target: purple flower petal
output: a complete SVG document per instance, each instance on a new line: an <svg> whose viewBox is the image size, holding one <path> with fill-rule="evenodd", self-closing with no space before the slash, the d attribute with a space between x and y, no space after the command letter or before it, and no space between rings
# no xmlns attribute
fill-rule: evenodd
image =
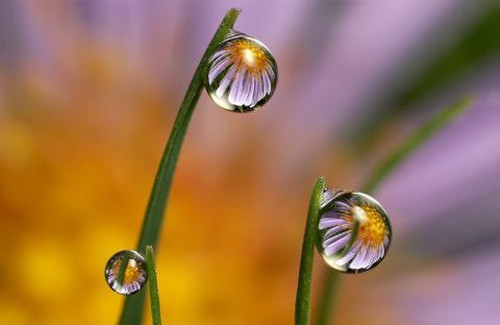
<svg viewBox="0 0 500 325"><path fill-rule="evenodd" d="M334 255L338 252L343 249L348 242L350 238L349 234L347 232L346 235L337 240L333 242L329 245L327 247L324 243L323 245L324 249L324 254L328 256Z"/></svg>
<svg viewBox="0 0 500 325"><path fill-rule="evenodd" d="M321 218L319 224L319 229L323 229L327 228L332 227L343 224L347 224L347 221L343 219L324 218Z"/></svg>
<svg viewBox="0 0 500 325"><path fill-rule="evenodd" d="M346 236L349 237L350 237L350 232L342 232L328 238L323 242L323 247L326 247L342 238Z"/></svg>
<svg viewBox="0 0 500 325"><path fill-rule="evenodd" d="M343 266L350 262L354 257L361 247L362 246L360 242L358 241L349 251L346 255L335 262L337 265L342 266Z"/></svg>
<svg viewBox="0 0 500 325"><path fill-rule="evenodd" d="M362 246L359 251L355 256L349 266L352 269L360 269L365 267L367 263L367 259L368 249L366 246Z"/></svg>

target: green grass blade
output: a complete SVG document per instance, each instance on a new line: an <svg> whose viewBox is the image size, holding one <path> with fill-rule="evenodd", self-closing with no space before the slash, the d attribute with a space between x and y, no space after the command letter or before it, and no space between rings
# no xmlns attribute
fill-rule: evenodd
<svg viewBox="0 0 500 325"><path fill-rule="evenodd" d="M352 226L352 228L350 236L349 241L344 248L340 254L342 257L346 255L352 247L358 237L359 228L360 224L359 220L356 218L354 218Z"/></svg>
<svg viewBox="0 0 500 325"><path fill-rule="evenodd" d="M329 269L325 276L323 286L323 291L321 297L322 298L319 302L318 311L315 322L315 324L320 324L324 325L329 324L329 320L331 319L331 314L332 308L336 303L337 297L338 297L337 293L339 290L341 273L335 270Z"/></svg>
<svg viewBox="0 0 500 325"><path fill-rule="evenodd" d="M363 187L363 191L369 193L373 192L388 175L393 171L408 157L441 129L454 119L468 107L472 104L472 96L465 96L447 108L439 112L417 131L405 142L398 148L385 160L381 163Z"/></svg>
<svg viewBox="0 0 500 325"><path fill-rule="evenodd" d="M156 275L156 270L153 249L149 244L146 248L146 263L148 275L151 308L153 325L161 325L161 319L159 298L158 287Z"/></svg>
<svg viewBox="0 0 500 325"><path fill-rule="evenodd" d="M312 192L309 207L304 236L303 240L301 258L299 275L298 280L297 293L295 311L295 325L308 325L310 317L310 293L311 289L315 242L316 230L319 217L320 206L322 198L322 194L325 186L323 177L320 177L316 183Z"/></svg>
<svg viewBox="0 0 500 325"><path fill-rule="evenodd" d="M159 166L144 219L140 236L137 248L138 252L144 253L148 243L155 247L158 241L168 196L170 189L174 172L182 144L184 138L191 118L199 98L203 89L203 74L206 70L208 57L212 54L216 47L226 36L233 26L241 10L233 8L228 11L223 19L202 58L189 85L187 92L181 105ZM144 290L134 295L127 297L122 312L120 320L120 325L134 325L141 324L143 316L145 294Z"/></svg>
<svg viewBox="0 0 500 325"><path fill-rule="evenodd" d="M123 260L121 261L117 278L117 281L120 286L123 286L126 270L129 263L129 261L130 257L128 253L123 256Z"/></svg>
<svg viewBox="0 0 500 325"><path fill-rule="evenodd" d="M496 0L482 1L482 6L478 6L476 11L468 16L470 22L457 30L456 39L445 46L441 47L441 39L450 32L445 28L433 33L433 36L420 51L427 53L433 53L429 48L440 49L428 58L419 54L418 49L404 65L409 66L420 66L410 76L404 73L395 75L393 80L387 84L388 88L379 89L379 92L388 94L386 99L375 103L371 100L368 104L371 108L363 118L357 120L357 126L354 130L356 141L362 150L370 143L372 138L386 127L395 113L404 113L418 109L417 103L449 87L458 80L466 79L469 71L480 70L482 65L492 58L498 58L500 50L500 37L492 37L492 35L500 35L500 2ZM451 15L441 22L445 27L452 23L448 19L456 19ZM406 82L398 82L398 80L406 80Z"/></svg>
<svg viewBox="0 0 500 325"><path fill-rule="evenodd" d="M400 165L415 151L440 130L453 120L467 108L472 104L472 97L465 96L450 106L441 111L432 118L411 136L385 160L381 163L363 187L363 191L369 193L375 191L380 184ZM332 316L332 312L334 308L335 296L341 277L337 272L329 270L324 283L322 292L320 296L320 301L316 325L328 325Z"/></svg>

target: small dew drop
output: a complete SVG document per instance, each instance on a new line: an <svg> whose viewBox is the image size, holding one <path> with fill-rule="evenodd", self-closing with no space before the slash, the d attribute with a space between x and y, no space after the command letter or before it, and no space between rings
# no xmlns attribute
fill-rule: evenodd
<svg viewBox="0 0 500 325"><path fill-rule="evenodd" d="M385 211L380 203L370 196L359 192L338 192L329 194L325 192L322 196L328 200L323 200L318 227L318 235L316 243L317 249L328 266L345 273L361 273L372 269L380 263L387 254L392 236L392 231L390 222ZM359 224L356 232L355 221Z"/></svg>
<svg viewBox="0 0 500 325"><path fill-rule="evenodd" d="M105 268L105 279L109 287L118 294L125 295L131 295L141 290L144 286L147 280L146 263L144 257L136 251L132 250L123 250L113 255L108 261ZM123 261L128 261L127 266L123 268L122 265ZM123 281L120 282L120 270L123 275Z"/></svg>
<svg viewBox="0 0 500 325"><path fill-rule="evenodd" d="M276 87L278 74L276 61L267 47L260 41L243 33L232 31L227 39L219 44L209 59L204 81L207 91L214 102L222 108L229 111L241 113L255 111L267 102L272 96Z"/></svg>

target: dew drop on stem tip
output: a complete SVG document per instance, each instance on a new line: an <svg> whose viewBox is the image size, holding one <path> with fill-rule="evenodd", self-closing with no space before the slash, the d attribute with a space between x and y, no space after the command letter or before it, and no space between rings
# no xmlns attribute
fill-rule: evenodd
<svg viewBox="0 0 500 325"><path fill-rule="evenodd" d="M270 51L261 41L240 32L232 30L226 39L220 43L209 58L204 80L206 90L214 102L222 108L229 111L243 113L257 110L271 98L276 87L278 74L276 61Z"/></svg>
<svg viewBox="0 0 500 325"><path fill-rule="evenodd" d="M346 273L361 273L372 269L380 263L387 254L392 236L391 225L386 212L380 203L370 196L361 192L333 191L325 189L320 210L320 215L317 232L318 234L316 244L317 248L327 265L339 271Z"/></svg>

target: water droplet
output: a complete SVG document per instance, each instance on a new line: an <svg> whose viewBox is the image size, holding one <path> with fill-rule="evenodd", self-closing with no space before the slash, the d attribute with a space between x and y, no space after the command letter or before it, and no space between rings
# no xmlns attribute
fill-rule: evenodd
<svg viewBox="0 0 500 325"><path fill-rule="evenodd" d="M248 112L256 110L267 102L273 94L276 87L278 71L276 61L267 47L260 41L243 33L232 31L228 37L217 47L208 61L207 71L205 75L205 88L215 103L224 109L235 112Z"/></svg>
<svg viewBox="0 0 500 325"><path fill-rule="evenodd" d="M147 280L146 262L143 256L139 253L133 250L123 250L113 255L108 261L105 268L105 278L107 283L112 290L123 295L130 295L140 291L143 287ZM123 282L120 284L119 277L121 268L123 273ZM121 266L124 260L128 260L128 264L123 270Z"/></svg>
<svg viewBox="0 0 500 325"><path fill-rule="evenodd" d="M370 196L360 192L326 191L323 195L318 228L317 248L326 263L331 267L345 273L360 273L372 269L380 263L386 255L392 238L392 229L386 213L380 203Z"/></svg>

